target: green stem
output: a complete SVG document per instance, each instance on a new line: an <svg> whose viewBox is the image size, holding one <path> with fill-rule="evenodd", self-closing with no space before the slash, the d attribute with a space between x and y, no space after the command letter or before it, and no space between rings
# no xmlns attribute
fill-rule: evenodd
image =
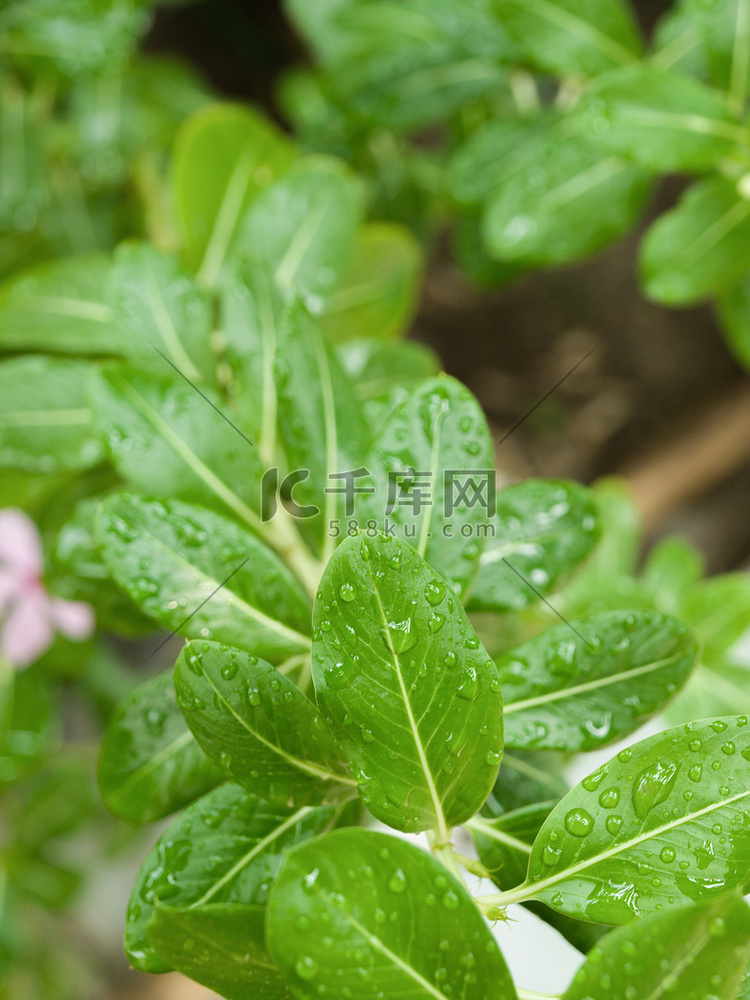
<svg viewBox="0 0 750 1000"><path fill-rule="evenodd" d="M516 988L516 993L519 1000L558 1000L558 995L543 994L532 991Z"/></svg>

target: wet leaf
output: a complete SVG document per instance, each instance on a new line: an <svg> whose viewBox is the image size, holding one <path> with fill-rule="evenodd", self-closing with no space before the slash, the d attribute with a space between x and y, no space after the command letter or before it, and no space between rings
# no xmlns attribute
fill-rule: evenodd
<svg viewBox="0 0 750 1000"><path fill-rule="evenodd" d="M398 829L411 831L435 828L442 832L472 816L482 805L495 781L502 750L501 698L496 670L476 637L457 598L410 546L395 539L359 537L347 539L337 550L326 568L314 609L313 677L322 712L340 743L358 782L362 799L376 817Z"/></svg>
<svg viewBox="0 0 750 1000"><path fill-rule="evenodd" d="M147 615L186 638L211 638L236 645L275 662L310 649L310 611L306 596L285 565L266 544L230 519L204 508L175 501L150 501L131 493L113 494L102 503L97 514L97 534L106 564L115 580Z"/></svg>
<svg viewBox="0 0 750 1000"><path fill-rule="evenodd" d="M506 895L509 903L515 895L542 900L560 912L601 923L624 924L669 906L708 900L743 885L750 874L750 791L748 785L750 750L746 716L696 722L661 733L624 750L577 785L551 812L533 846L526 885Z"/></svg>
<svg viewBox="0 0 750 1000"><path fill-rule="evenodd" d="M686 681L698 655L698 643L692 632L681 621L659 613L614 611L594 615L549 629L502 656L497 662L504 698L505 743L509 748L524 749L592 750L632 731L663 706Z"/></svg>
<svg viewBox="0 0 750 1000"><path fill-rule="evenodd" d="M168 671L139 686L115 711L106 730L100 754L98 774L100 791L107 807L120 818L135 823L150 822L168 815L207 792L221 780L221 773L205 756L188 729L175 698L172 671Z"/></svg>
<svg viewBox="0 0 750 1000"><path fill-rule="evenodd" d="M173 908L200 907L215 904L265 905L269 888L279 869L282 852L301 840L317 835L334 824L338 813L333 807L292 809L284 805L271 805L233 784L224 784L188 807L164 832L142 863L130 897L125 934L125 948L128 958L136 968L150 972L166 971L168 967L158 956L148 941L147 927L158 902Z"/></svg>
<svg viewBox="0 0 750 1000"><path fill-rule="evenodd" d="M519 609L538 599L534 591L546 595L590 553L599 536L597 509L590 491L574 482L530 479L498 492L494 537L490 538L480 558L479 571L469 593L468 606L470 610L497 610ZM514 569L533 585L533 590L520 579Z"/></svg>
<svg viewBox="0 0 750 1000"><path fill-rule="evenodd" d="M458 995L467 1000L485 1000L489 996L504 1000L515 1000L516 993L498 946L463 886L437 861L416 846L374 831L340 830L289 852L269 896L267 932L268 948L300 1000L318 997L320 987L347 993L355 1000L370 1000L381 991L386 995L431 999Z"/></svg>
<svg viewBox="0 0 750 1000"><path fill-rule="evenodd" d="M297 805L315 798L322 800L350 795L355 784L341 762L342 755L315 706L298 688L269 664L252 655L217 643L188 642L178 659L175 671L175 685L178 702L193 733L206 754L233 779L252 791L262 792L264 799L274 800L279 789L282 801L294 799Z"/></svg>
<svg viewBox="0 0 750 1000"><path fill-rule="evenodd" d="M738 896L730 895L726 899L652 915L632 925L615 930L595 947L563 996L562 1000L585 1000L605 988L608 1000L626 1000L630 997L660 997L671 993L685 1000L704 1000L709 997L719 1000L735 1000L750 954L750 910Z"/></svg>

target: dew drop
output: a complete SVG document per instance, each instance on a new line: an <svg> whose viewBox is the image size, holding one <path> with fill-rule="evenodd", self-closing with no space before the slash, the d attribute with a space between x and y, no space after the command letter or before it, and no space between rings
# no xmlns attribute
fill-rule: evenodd
<svg viewBox="0 0 750 1000"><path fill-rule="evenodd" d="M306 981L313 979L317 972L318 966L314 959L309 956L304 956L295 962L295 971L300 978Z"/></svg>
<svg viewBox="0 0 750 1000"><path fill-rule="evenodd" d="M343 583L339 589L339 595L341 599L348 603L352 602L355 598L355 591L353 586L349 583Z"/></svg>
<svg viewBox="0 0 750 1000"><path fill-rule="evenodd" d="M585 810L581 808L575 808L566 814L564 823L568 832L578 837L585 837L589 835L594 826L594 821L590 814Z"/></svg>
<svg viewBox="0 0 750 1000"><path fill-rule="evenodd" d="M388 887L393 893L400 894L406 891L407 885L407 880L405 874L401 868L398 868L391 876L388 882Z"/></svg>

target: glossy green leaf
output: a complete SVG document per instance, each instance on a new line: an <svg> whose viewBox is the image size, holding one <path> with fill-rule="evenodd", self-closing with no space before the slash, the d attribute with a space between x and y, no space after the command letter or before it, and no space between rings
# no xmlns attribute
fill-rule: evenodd
<svg viewBox="0 0 750 1000"><path fill-rule="evenodd" d="M743 196L736 183L723 177L713 177L697 183L688 190L676 207L659 218L648 231L641 247L640 268L646 294L653 300L666 305L690 305L722 291L736 283L750 269L750 199Z"/></svg>
<svg viewBox="0 0 750 1000"><path fill-rule="evenodd" d="M336 477L348 471L362 469L371 433L355 394L354 384L344 373L333 350L320 329L299 303L294 303L280 328L276 351L276 378L279 433L291 471L306 470L310 474L295 485L291 498L301 507L310 509L299 512L298 525L319 551L330 552L334 545L334 524L343 520L346 508L345 494L333 491L345 489L345 479ZM363 480L357 479L354 486L359 487Z"/></svg>
<svg viewBox="0 0 750 1000"><path fill-rule="evenodd" d="M52 473L57 471L83 469L93 465L103 457L102 447L95 428L87 398L86 385L93 366L84 362L30 355L17 357L0 362L0 467L18 468L37 473Z"/></svg>
<svg viewBox="0 0 750 1000"><path fill-rule="evenodd" d="M376 817L399 829L411 831L435 828L442 832L474 815L487 797L497 775L502 749L502 703L496 669L476 637L456 596L410 546L396 539L357 537L345 540L326 567L314 609L312 673L319 702L357 778L362 799Z"/></svg>
<svg viewBox="0 0 750 1000"><path fill-rule="evenodd" d="M358 337L392 338L404 333L415 314L422 272L422 253L418 243L408 230L394 223L368 223L358 232L352 258L337 288L327 300L321 321L324 331L333 343Z"/></svg>
<svg viewBox="0 0 750 1000"><path fill-rule="evenodd" d="M556 801L548 801L526 806L492 819L474 818L467 824L473 838L479 858L494 882L500 889L509 889L523 882L526 876L532 843ZM578 950L586 953L608 929L599 925L567 917L538 902L531 901L523 905L556 930Z"/></svg>
<svg viewBox="0 0 750 1000"><path fill-rule="evenodd" d="M108 295L115 323L122 338L122 353L134 362L142 362L162 373L168 372L167 362L159 358L158 349L187 378L193 381L215 381L216 358L209 344L213 321L210 299L181 268L177 260L146 243L128 242L118 247L109 280Z"/></svg>
<svg viewBox="0 0 750 1000"><path fill-rule="evenodd" d="M412 844L373 831L340 830L288 852L268 903L267 934L268 948L300 1000L318 998L320 986L357 1000L374 1000L379 995L439 999L459 995L465 1000L515 1000L515 989L497 944L463 886L436 860Z"/></svg>
<svg viewBox="0 0 750 1000"><path fill-rule="evenodd" d="M294 809L281 804L272 805L230 783L222 785L190 806L168 827L143 861L130 897L125 934L125 950L132 964L143 971L156 972L169 968L157 955L147 939L147 925L154 914L157 901L176 908L203 907L209 904L265 905L270 885L278 871L283 851L299 841L321 833L335 822L338 813L333 807Z"/></svg>
<svg viewBox="0 0 750 1000"><path fill-rule="evenodd" d="M562 1000L587 1000L606 984L606 994L609 1000L627 1000L631 997L657 998L673 994L684 1000L735 1000L750 956L750 909L738 896L731 895L722 900L653 915L630 926L616 929L594 949L564 994Z"/></svg>
<svg viewBox="0 0 750 1000"><path fill-rule="evenodd" d="M98 773L100 790L106 806L117 816L134 823L150 822L168 815L205 793L221 780L221 773L204 755L186 725L175 698L172 672L168 671L142 684L120 705L111 718L102 743Z"/></svg>
<svg viewBox="0 0 750 1000"><path fill-rule="evenodd" d="M495 9L506 29L529 61L538 69L566 76L593 76L612 68L633 62L639 56L641 45L638 30L628 4L620 0L495 0Z"/></svg>
<svg viewBox="0 0 750 1000"><path fill-rule="evenodd" d="M504 696L505 743L509 748L589 751L633 731L661 707L686 681L698 655L698 640L681 621L658 613L612 611L577 619L570 625L563 623L533 638L500 657L497 663Z"/></svg>
<svg viewBox="0 0 750 1000"><path fill-rule="evenodd" d="M227 104L220 104L200 111L185 123L177 137L172 167L172 184L186 262L203 283L210 285L215 282L228 254L232 249L244 214L258 194L289 168L294 154L289 142L271 122L249 108Z"/></svg>
<svg viewBox="0 0 750 1000"><path fill-rule="evenodd" d="M209 904L177 909L157 902L154 915L147 926L148 940L159 956L172 968L217 992L227 1000L291 1000L292 996L287 985L265 953L264 942L265 906L243 904Z"/></svg>
<svg viewBox="0 0 750 1000"><path fill-rule="evenodd" d="M122 476L132 484L157 496L173 497L228 509L254 529L259 525L261 467L257 448L226 422L210 403L221 409L222 403L208 392L205 399L175 373L161 378L120 364L103 369L91 385L91 398L96 424L103 436L115 465Z"/></svg>
<svg viewBox="0 0 750 1000"><path fill-rule="evenodd" d="M394 407L377 436L366 464L373 476L375 493L361 496L356 510L361 527L375 525L409 541L433 568L445 578L456 592L464 591L476 571L477 560L491 532L495 490L494 456L489 428L478 401L465 387L451 378L443 377L424 380Z"/></svg>
<svg viewBox="0 0 750 1000"><path fill-rule="evenodd" d="M235 522L212 511L177 501L149 501L134 494L115 494L101 504L97 517L97 531L104 557L113 577L142 610L169 630L179 630L180 635L190 638L212 638L247 649L274 662L310 650L310 611L304 592L281 560L264 543Z"/></svg>
<svg viewBox="0 0 750 1000"><path fill-rule="evenodd" d="M491 817L549 800L557 800L567 793L570 787L561 774L565 759L547 751L536 752L514 751L504 751L502 765L492 792L482 810L482 814Z"/></svg>
<svg viewBox="0 0 750 1000"><path fill-rule="evenodd" d="M497 498L497 515L494 521L495 531L480 558L479 571L469 593L468 606L470 610L496 610L519 609L536 600L534 590L545 596L590 553L599 536L597 509L590 491L574 482L530 479L499 491ZM524 583L517 573L531 584L533 589Z"/></svg>
<svg viewBox="0 0 750 1000"><path fill-rule="evenodd" d="M748 785L750 742L746 716L696 722L661 733L624 750L581 782L554 808L533 845L526 885L503 896L504 903L533 897L568 915L609 924L624 924L672 905L707 900L744 885L750 873L750 792Z"/></svg>
<svg viewBox="0 0 750 1000"><path fill-rule="evenodd" d="M362 194L358 179L337 159L320 156L306 158L295 163L282 178L259 197L244 220L238 244L254 261L269 268L279 289L285 297L300 296L312 313L322 313L326 299L336 288L351 262L362 211Z"/></svg>
<svg viewBox="0 0 750 1000"><path fill-rule="evenodd" d="M322 800L350 795L355 784L342 763L342 754L313 703L290 681L269 664L248 653L215 643L188 641L177 662L174 675L177 700L193 733L206 754L234 780L253 791L262 791L264 799L303 803L315 798Z"/></svg>
<svg viewBox="0 0 750 1000"><path fill-rule="evenodd" d="M742 151L746 154L750 139L750 133L731 119L720 94L691 77L672 71L661 71L644 63L602 76L590 85L575 114L575 120L580 131L603 149L626 156L645 167L660 172L683 171L705 172L715 169L720 162Z"/></svg>
<svg viewBox="0 0 750 1000"><path fill-rule="evenodd" d="M501 260L550 265L577 259L597 251L633 226L642 210L649 191L649 174L620 156L605 153L577 136L564 138L550 130L525 141L530 164L529 170L517 170L489 194L483 221L483 237L490 255Z"/></svg>
<svg viewBox="0 0 750 1000"><path fill-rule="evenodd" d="M416 383L438 374L440 367L439 358L425 345L412 341L382 342L370 338L350 340L338 346L337 355L347 374L353 380L356 396L361 402L390 398L392 392L409 388L409 383Z"/></svg>
<svg viewBox="0 0 750 1000"><path fill-rule="evenodd" d="M52 353L94 355L118 354L121 349L120 339L114 326L111 308L106 300L106 288L111 266L109 256L93 252L36 265L0 285L0 346L3 350L22 351L40 350Z"/></svg>

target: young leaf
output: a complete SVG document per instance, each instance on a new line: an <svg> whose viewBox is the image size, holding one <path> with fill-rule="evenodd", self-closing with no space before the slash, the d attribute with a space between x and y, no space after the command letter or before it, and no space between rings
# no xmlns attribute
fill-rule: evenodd
<svg viewBox="0 0 750 1000"><path fill-rule="evenodd" d="M319 997L321 988L360 1000L379 994L437 1000L459 995L465 1000L515 1000L516 992L499 948L463 886L436 860L412 844L376 832L350 829L338 831L288 852L269 898L267 924L268 949L291 985L295 995L303 1000Z"/></svg>
<svg viewBox="0 0 750 1000"><path fill-rule="evenodd" d="M102 369L89 388L97 427L104 437L115 465L122 476L136 486L158 496L176 497L230 510L253 529L259 526L261 464L257 448L227 423L211 404L222 407L207 391L204 398L174 373L160 378L121 364Z"/></svg>
<svg viewBox="0 0 750 1000"><path fill-rule="evenodd" d="M394 223L368 223L358 232L352 258L337 288L327 300L321 322L324 330L331 342L339 342L357 337L387 339L397 337L406 330L415 313L422 272L422 253L418 243L408 230Z"/></svg>
<svg viewBox="0 0 750 1000"><path fill-rule="evenodd" d="M239 783L256 792L262 789L263 798L272 802L279 793L283 802L294 800L297 805L312 798L323 800L347 794L355 784L340 761L342 755L315 706L294 684L267 663L250 654L215 643L187 643L175 667L175 686L178 702L193 733L206 754Z"/></svg>
<svg viewBox="0 0 750 1000"><path fill-rule="evenodd" d="M688 171L704 172L714 170L720 161L748 148L750 133L731 119L720 94L696 80L674 71L661 71L644 63L601 76L590 85L573 118L581 132L603 149L626 156L642 166L659 172Z"/></svg>
<svg viewBox="0 0 750 1000"><path fill-rule="evenodd" d="M726 343L739 362L746 368L750 368L750 276L746 274L733 286L719 296L716 303L717 312Z"/></svg>
<svg viewBox="0 0 750 1000"><path fill-rule="evenodd" d="M102 459L102 447L95 430L86 392L86 385L93 366L84 362L29 355L14 358L0 362L0 468L17 468L37 473L48 473L88 468Z"/></svg>
<svg viewBox="0 0 750 1000"><path fill-rule="evenodd" d="M269 268L273 273L275 282L285 298L300 296L312 314L322 312L326 299L335 289L350 263L354 249L355 237L362 211L362 194L358 180L341 161L321 156L307 158L294 164L282 179L274 184L257 199L244 220L237 247L243 250L256 262Z"/></svg>
<svg viewBox="0 0 750 1000"><path fill-rule="evenodd" d="M234 245L239 227L247 209L260 192L288 169L295 155L288 141L272 123L249 108L229 104L219 104L200 111L185 123L177 136L172 166L172 184L186 262L203 284L213 285Z"/></svg>
<svg viewBox="0 0 750 1000"><path fill-rule="evenodd" d="M539 899L564 914L610 924L622 924L659 911L665 906L707 899L744 885L750 873L750 840L746 821L750 800L748 781L750 750L746 716L690 723L654 736L624 750L581 782L554 808L533 845L526 885L501 896L503 904L530 898Z"/></svg>
<svg viewBox="0 0 750 1000"><path fill-rule="evenodd" d="M437 829L444 839L449 828L466 820L480 808L495 781L502 750L502 720L500 687L495 667L478 641L457 598L411 547L396 539L359 537L345 539L327 566L314 607L312 675L323 713L338 738L359 783L361 798L376 817L396 828L409 831Z"/></svg>
<svg viewBox="0 0 750 1000"><path fill-rule="evenodd" d="M0 288L0 348L10 351L47 351L54 353L97 356L121 353L121 342L113 323L111 308L106 300L106 289L111 263L107 254L90 253L39 264L6 281Z"/></svg>
<svg viewBox="0 0 750 1000"><path fill-rule="evenodd" d="M105 804L116 816L134 823L150 822L166 816L202 795L222 780L220 771L205 757L186 725L175 698L172 672L168 671L140 685L120 706L111 718L102 743L98 773L100 790Z"/></svg>
<svg viewBox="0 0 750 1000"><path fill-rule="evenodd" d="M419 384L393 409L374 443L366 464L375 481L375 492L361 497L357 509L360 525L375 523L386 532L394 530L412 543L422 557L458 592L464 591L475 572L477 559L491 530L495 491L494 457L489 429L478 401L463 385L448 377L438 377Z"/></svg>
<svg viewBox="0 0 750 1000"><path fill-rule="evenodd" d="M122 337L122 353L135 363L142 362L163 373L169 370L166 362L159 357L157 350L163 353L184 376L192 381L215 382L216 359L209 340L213 325L210 300L193 279L182 271L176 259L145 243L128 242L118 247L109 280L108 297L115 323Z"/></svg>
<svg viewBox="0 0 750 1000"><path fill-rule="evenodd" d="M290 469L310 472L294 487L293 500L302 507L317 507L320 513L302 512L297 524L319 552L333 551L335 525L346 509L344 472L361 470L370 438L369 428L355 393L353 382L345 375L331 346L327 343L322 331L298 301L290 307L285 320L280 326L276 355L276 375L279 432Z"/></svg>
<svg viewBox="0 0 750 1000"><path fill-rule="evenodd" d="M109 497L101 504L97 516L97 532L105 561L114 579L143 611L167 628L190 638L212 638L239 646L275 662L310 650L310 612L305 594L278 556L255 536L230 519L206 509L174 501L151 501L132 494L121 493Z"/></svg>
<svg viewBox="0 0 750 1000"><path fill-rule="evenodd" d="M215 991L228 1000L293 1000L288 987L265 953L264 936L265 906L243 904L209 904L180 909L157 902L154 914L147 927L148 940L161 959L172 968Z"/></svg>
<svg viewBox="0 0 750 1000"><path fill-rule="evenodd" d="M545 596L590 553L599 536L597 508L590 491L578 484L564 481L528 479L522 483L506 487L497 495L497 514L493 522L495 530L480 557L478 573L470 590L467 605L470 610L498 611L521 608L538 599L534 590ZM524 584L518 574L530 582L534 589Z"/></svg>
<svg viewBox="0 0 750 1000"><path fill-rule="evenodd" d="M637 27L627 4L621 0L495 0L495 9L511 37L517 42L526 58L539 70L565 76L593 76L614 67L634 62L640 53L641 45Z"/></svg>
<svg viewBox="0 0 750 1000"><path fill-rule="evenodd" d="M629 926L615 930L596 946L564 994L562 1000L586 1000L597 993L603 982L607 982L607 996L612 1000L627 1000L631 997L658 998L672 993L682 1000L704 1000L709 997L719 1000L735 1000L750 956L750 909L737 895L731 895L725 899L652 915Z"/></svg>
<svg viewBox="0 0 750 1000"><path fill-rule="evenodd" d="M546 117L530 121L518 119L493 119L484 123L454 154L446 169L446 185L451 195L460 205L469 207L482 206L493 190L506 184L517 174L528 169L545 134L550 128Z"/></svg>
<svg viewBox="0 0 750 1000"><path fill-rule="evenodd" d="M233 784L224 784L191 805L168 827L144 860L131 893L125 932L125 950L132 964L143 971L152 972L166 971L167 967L148 942L147 928L158 901L176 908L199 907L215 904L265 905L270 885L277 873L283 851L299 841L317 835L334 824L338 814L333 807L294 809L281 804L271 805Z"/></svg>
<svg viewBox="0 0 750 1000"><path fill-rule="evenodd" d="M735 284L750 269L750 201L732 180L717 176L699 182L690 187L676 208L662 215L649 229L641 247L640 268L646 294L653 300L666 305L681 306L694 304Z"/></svg>
<svg viewBox="0 0 750 1000"><path fill-rule="evenodd" d="M698 655L697 639L681 621L658 613L612 611L575 620L573 628L565 623L550 629L503 655L497 662L504 698L505 743L509 748L590 751L636 729L646 718L656 712L687 679Z"/></svg>
<svg viewBox="0 0 750 1000"><path fill-rule="evenodd" d="M490 255L502 260L532 264L551 265L577 259L597 251L633 226L643 208L650 186L648 173L619 156L604 154L595 146L576 136L564 138L549 129L526 141L526 152L533 165L530 169L516 171L489 195L483 220L484 241Z"/></svg>

